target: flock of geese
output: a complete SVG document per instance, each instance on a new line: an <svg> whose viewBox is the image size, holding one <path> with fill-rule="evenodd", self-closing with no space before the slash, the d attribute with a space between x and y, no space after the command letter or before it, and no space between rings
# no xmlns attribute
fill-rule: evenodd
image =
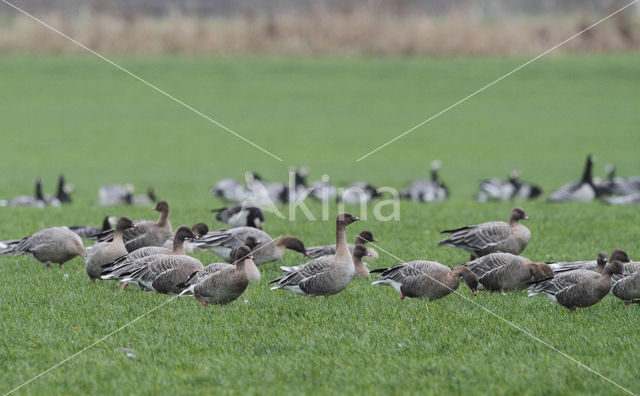
<svg viewBox="0 0 640 396"><path fill-rule="evenodd" d="M330 296L344 291L355 277L370 278L370 272L378 276L371 284L392 286L402 297L440 299L454 292L463 280L476 296L477 290L505 293L512 290L529 288L529 295L544 294L559 304L570 309L594 305L610 293L627 303L640 303L640 262L631 262L624 251L615 249L609 257L601 251L593 261L541 263L520 256L531 239L531 232L520 222L529 218L521 207L512 210L508 222L496 221L441 231L449 236L437 245L464 249L471 254L470 261L454 268L432 261L416 260L370 271L364 260L378 259L378 253L371 245L377 241L370 230L359 231L353 244L347 244L346 228L360 219L348 213L342 213L336 217L335 243L307 248L299 238L292 236L273 238L259 227L245 225L212 231L204 223L179 227L174 233L169 218L169 204L161 200L153 209L160 213L157 220L132 220L128 215L118 218L114 228L100 227L50 227L20 239L0 241L0 254L29 254L49 267L53 263L62 264L78 255L84 259L87 276L91 280L114 280L122 283L122 290L130 284L144 291L168 294L191 295L203 304L228 304L241 296L250 284L262 281L259 266L280 260L288 249L310 258L308 262L289 267L281 266L282 275L270 282L273 290L281 289L305 296ZM187 254L201 250L210 251L221 259L207 265ZM85 247L83 238L97 241L91 246Z"/></svg>

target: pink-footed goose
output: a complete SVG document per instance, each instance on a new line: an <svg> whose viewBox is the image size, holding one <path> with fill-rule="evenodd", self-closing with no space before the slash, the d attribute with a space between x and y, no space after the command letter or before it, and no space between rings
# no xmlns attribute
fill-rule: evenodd
<svg viewBox="0 0 640 396"><path fill-rule="evenodd" d="M92 282L101 275L103 265L110 263L119 258L127 255L127 251L123 241L123 233L129 229L135 227L134 223L131 218L125 216L120 218L116 224L113 240L110 242L101 242L93 246L89 252L85 261L85 270Z"/></svg>
<svg viewBox="0 0 640 396"><path fill-rule="evenodd" d="M32 254L39 261L46 264L49 269L51 263L58 263L62 268L62 264L77 256L81 256L85 260L87 253L80 237L66 227L50 227L21 239L9 241L5 243L6 247L0 250L0 254Z"/></svg>
<svg viewBox="0 0 640 396"><path fill-rule="evenodd" d="M614 249L612 252L608 260L605 252L600 252L598 254L596 260L565 262L558 262L548 263L556 275L578 270L589 270L602 274L607 263L608 262L619 261L623 263L627 263L630 262L629 258L625 251L620 249Z"/></svg>
<svg viewBox="0 0 640 396"><path fill-rule="evenodd" d="M476 295L478 283L478 278L472 271L463 265L457 266L453 270L448 267L436 262L418 260L397 265L392 267L373 270L372 273L380 273L379 280L374 281L371 285L386 285L391 286L401 294L401 300L406 297L417 298L426 298L430 300L436 300L448 295L457 289L461 280L464 280L467 285L472 291L474 295Z"/></svg>
<svg viewBox="0 0 640 396"><path fill-rule="evenodd" d="M363 257L366 257L370 255L367 249L364 245L356 245L353 250L352 257L354 265L356 277L369 277L369 271L366 265L363 261ZM280 269L286 272L291 272L300 270L305 264L302 265L289 267L290 266L280 266Z"/></svg>
<svg viewBox="0 0 640 396"><path fill-rule="evenodd" d="M132 252L140 248L150 246L162 246L171 237L172 229L170 221L168 220L169 210L169 204L165 201L159 201L152 210L160 212L160 216L156 222L147 220L135 221L136 228L125 231L123 235L123 239L128 252ZM98 241L106 241L111 240L113 236L113 232L106 232L98 236Z"/></svg>
<svg viewBox="0 0 640 396"><path fill-rule="evenodd" d="M588 307L597 303L608 294L612 286L612 275L619 274L624 274L624 264L618 261L614 261L606 265L604 272L601 274L588 270L578 270L558 275L551 279L536 284L530 287L529 296L537 294L544 294L557 303L571 310L581 307Z"/></svg>
<svg viewBox="0 0 640 396"><path fill-rule="evenodd" d="M327 296L339 293L346 288L354 277L355 270L351 254L348 248L346 238L346 227L360 219L347 213L341 213L336 219L336 254L329 256L323 256L312 260L302 266L299 270L290 272L270 282L276 284L271 290L282 289L294 292L298 294L315 297L320 295Z"/></svg>
<svg viewBox="0 0 640 396"><path fill-rule="evenodd" d="M206 269L193 273L187 281L177 287L185 288L181 295L190 293L205 306L210 303L225 305L237 299L246 289L250 280L246 270L247 266L254 266L250 248L246 246L240 246L237 251L239 259L230 265L226 263L225 267L217 271L207 273Z"/></svg>
<svg viewBox="0 0 640 396"><path fill-rule="evenodd" d="M491 253L489 254L463 264L477 275L478 279L494 269L516 262L522 264L532 262L528 258L510 253ZM484 287L480 283L479 288L481 289Z"/></svg>
<svg viewBox="0 0 640 396"><path fill-rule="evenodd" d="M514 260L510 263L491 270L479 278L479 281L487 291L498 291L505 296L505 291L525 289L532 284L547 279L553 278L554 272L547 263L522 262Z"/></svg>
<svg viewBox="0 0 640 396"><path fill-rule="evenodd" d="M443 231L440 233L451 233L452 235L448 238L439 242L437 246L445 246L461 248L471 253L472 259L492 253L497 252L520 254L526 247L531 237L530 231L523 225L518 222L521 220L529 220L523 208L516 208L511 212L509 223L501 222L490 222Z"/></svg>
<svg viewBox="0 0 640 396"><path fill-rule="evenodd" d="M246 245L241 246L232 253L232 257L234 257L234 264L215 262L208 265L202 270L195 274L193 282L197 283L202 278L208 275L230 267L234 266L238 259L243 260L244 256L248 254L244 249L249 248L249 253L259 244L254 237L249 236L246 240ZM244 266L249 282L260 282L261 278L261 275L253 259L253 254L250 260L245 260Z"/></svg>
<svg viewBox="0 0 640 396"><path fill-rule="evenodd" d="M330 245L324 245L307 248L307 253L310 258L315 258L327 255L335 254L336 248L335 243ZM356 236L354 244L348 244L348 247L351 253L353 254L355 246L360 245L364 245L370 242L379 242L372 234L370 230L363 230ZM372 248L367 248L370 254L370 259L377 259L379 256L377 252Z"/></svg>
<svg viewBox="0 0 640 396"><path fill-rule="evenodd" d="M253 237L260 242L260 248L252 251L256 265L259 265L270 262L280 260L284 254L285 248L293 250L306 255L306 251L303 242L297 238L293 237L283 237L279 238L274 242L270 235L263 231L252 227L238 227L227 230L222 230L209 232L194 243L198 247L206 249L217 255L225 261L233 263L232 252L244 244L247 237Z"/></svg>
<svg viewBox="0 0 640 396"><path fill-rule="evenodd" d="M198 238L190 238L193 239L198 239L205 235L209 232L209 227L204 223L200 222L195 224L190 228L193 233ZM190 254L202 250L196 246L193 242L189 241L184 241L182 246L185 254ZM174 245L175 232L164 244L162 247L172 250Z"/></svg>

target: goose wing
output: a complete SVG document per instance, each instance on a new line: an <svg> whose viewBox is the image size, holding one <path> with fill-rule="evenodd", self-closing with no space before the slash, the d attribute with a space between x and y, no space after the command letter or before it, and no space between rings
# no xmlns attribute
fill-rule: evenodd
<svg viewBox="0 0 640 396"><path fill-rule="evenodd" d="M438 246L445 246L458 247L474 251L479 251L495 245L509 237L511 233L511 227L506 222L490 222L472 226L468 226L457 229L443 231L440 233L452 233L451 237L439 242Z"/></svg>

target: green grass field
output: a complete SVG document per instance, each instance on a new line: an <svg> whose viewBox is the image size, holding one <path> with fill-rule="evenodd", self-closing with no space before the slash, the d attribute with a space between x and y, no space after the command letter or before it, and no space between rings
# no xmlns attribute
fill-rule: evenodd
<svg viewBox="0 0 640 396"><path fill-rule="evenodd" d="M452 199L438 204L402 203L400 222L376 222L372 217L349 227L349 240L361 229L372 229L382 248L405 260L428 259L454 266L469 258L464 251L436 247L440 229L506 218L515 204L477 204L471 199L479 180L518 168L524 179L541 184L546 193L579 175L587 152L596 154L596 174L602 175L605 162L615 162L621 175L640 175L639 146L640 55L552 56L536 62L361 162L356 159L524 62L525 58L382 59L178 58L118 58L118 63L284 159L278 162L100 60L90 57L3 56L0 60L0 128L2 132L0 198L31 193L34 177L43 177L46 191L52 193L59 172L76 186L75 204L60 209L0 208L0 240L24 236L49 225L98 224L106 214L156 218L149 207L93 207L100 184L132 182L142 191L152 184L160 198L169 200L173 226L204 220L214 227L209 209L222 205L207 192L220 177L241 177L244 170L257 170L270 180L284 180L289 165L310 165L312 181L327 173L336 184L362 179L399 188L427 174L430 160L443 160L441 175L451 189ZM337 393L423 394L472 393L513 394L619 394L622 390L456 294L426 305L424 300L401 299L393 289L369 286L370 281L355 280L346 291L328 299L309 299L281 291L270 291L266 283L279 274L278 265L300 264L302 257L289 251L282 262L262 266L263 281L227 307L203 307L192 298L175 299L20 389L16 394L174 394L199 393L234 394L322 394ZM81 258L49 271L31 257L0 257L0 392L5 393L171 298L128 289L122 294L114 282L88 282ZM638 375L640 310L609 296L595 306L572 313L542 297L528 298L525 292L476 296L461 284L460 293L633 392L640 392ZM542 202L524 202L533 238L523 255L537 261L591 259L600 250L625 249L637 260L640 214L637 207L608 207L598 203L553 205ZM333 222L307 222L299 211L295 223L269 216L264 229L272 235L297 235L309 246L333 241ZM393 265L397 260L381 252L380 259L369 264L374 268ZM138 357L130 358L116 350L121 347L134 349ZM198 253L205 264L216 260L212 254ZM321 205L309 204L319 216Z"/></svg>

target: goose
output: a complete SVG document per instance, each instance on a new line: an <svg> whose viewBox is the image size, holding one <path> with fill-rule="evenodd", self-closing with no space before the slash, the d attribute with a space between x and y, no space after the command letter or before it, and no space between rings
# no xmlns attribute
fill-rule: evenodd
<svg viewBox="0 0 640 396"><path fill-rule="evenodd" d="M136 227L132 219L126 216L123 216L117 221L112 242L101 242L93 246L87 255L85 262L85 270L91 281L95 281L95 279L100 277L103 265L110 263L119 258L127 255L127 251L123 241L123 233L127 230Z"/></svg>
<svg viewBox="0 0 640 396"><path fill-rule="evenodd" d="M355 277L369 277L369 271L366 264L362 261L363 257L369 257L370 254L367 248L363 245L356 245L352 252L352 258L354 263L355 273ZM280 269L285 272L299 271L305 264L301 265L295 266L280 266Z"/></svg>
<svg viewBox="0 0 640 396"><path fill-rule="evenodd" d="M222 198L227 201L235 203L240 203L245 201L251 197L251 192L236 180L235 179L227 178L228 179L223 179L216 183L216 184L211 190L211 195Z"/></svg>
<svg viewBox="0 0 640 396"><path fill-rule="evenodd" d="M168 219L169 211L169 204L165 201L159 201L152 210L160 212L160 216L156 222L147 220L140 220L135 222L136 226L135 229L130 229L124 232L123 239L128 252L131 252L142 247L151 246L161 246L171 237L172 229L171 224ZM114 232L110 231L99 235L98 241L106 241L111 240Z"/></svg>
<svg viewBox="0 0 640 396"><path fill-rule="evenodd" d="M13 207L22 206L27 206L41 208L45 207L46 205L42 191L42 184L39 178L35 182L35 186L34 195L25 195L17 196L7 201L3 201L1 206L9 206Z"/></svg>
<svg viewBox="0 0 640 396"><path fill-rule="evenodd" d="M545 294L553 301L571 310L581 307L588 307L597 303L608 294L612 286L612 275L619 274L624 274L624 268L622 263L618 261L614 261L606 265L602 274L587 270L580 270L558 275L551 279L533 285L530 289L529 296L537 294Z"/></svg>
<svg viewBox="0 0 640 396"><path fill-rule="evenodd" d="M285 248L296 251L306 256L306 251L303 242L299 239L295 237L282 237L274 241L269 234L261 230L251 227L238 227L227 230L222 230L209 232L194 243L197 247L209 250L227 262L233 262L231 255L233 250L238 248L244 244L247 237L251 236L261 243L260 248L252 251L255 263L259 265L281 259L284 254Z"/></svg>
<svg viewBox="0 0 640 396"><path fill-rule="evenodd" d="M241 258L231 265L227 264L223 269L209 273L204 274L206 268L195 273L193 273L189 279L177 287L183 287L184 291L181 294L191 293L205 307L210 303L225 305L237 299L246 289L250 281L246 268L252 265L253 259L250 248L246 246L240 246L238 251Z"/></svg>
<svg viewBox="0 0 640 396"><path fill-rule="evenodd" d="M594 200L597 196L592 177L593 155L587 155L586 163L581 181L577 182L567 183L549 195L548 202L562 202L573 201L582 202Z"/></svg>
<svg viewBox="0 0 640 396"><path fill-rule="evenodd" d="M186 283L190 284L199 282L209 275L222 270L235 266L235 264L238 260L245 261L244 269L246 271L249 282L256 283L260 282L261 278L261 275L253 259L253 255L251 255L252 246L244 245L237 249L236 259L233 264L217 262L211 263L201 270L196 273L192 274L192 278ZM246 256L250 256L252 260L245 260Z"/></svg>
<svg viewBox="0 0 640 396"><path fill-rule="evenodd" d="M549 264L529 262L524 263L514 259L511 263L501 266L490 271L479 278L479 281L487 291L499 291L504 297L505 291L525 289L533 283L539 282L554 277L554 273Z"/></svg>
<svg viewBox="0 0 640 396"><path fill-rule="evenodd" d="M133 185L129 184L123 185L111 184L100 187L98 192L99 200L98 205L102 206L125 205L131 205L133 202L133 192L134 190Z"/></svg>
<svg viewBox="0 0 640 396"><path fill-rule="evenodd" d="M558 274L579 270L588 270L593 271L599 274L603 273L605 267L608 262L619 261L623 263L627 263L631 261L624 250L616 249L612 251L609 259L607 259L606 253L602 252L598 253L596 260L567 262L560 262L548 263L555 273Z"/></svg>
<svg viewBox="0 0 640 396"><path fill-rule="evenodd" d="M457 289L461 280L464 280L467 285L472 291L475 296L477 292L478 280L476 275L468 268L463 265L457 266L453 270L446 266L436 262L418 260L400 264L392 267L373 270L372 273L381 273L377 276L381 279L373 281L372 285L386 285L391 286L400 293L402 301L405 297L416 298L426 298L431 301L439 299L448 295Z"/></svg>
<svg viewBox="0 0 640 396"><path fill-rule="evenodd" d="M410 199L415 202L435 202L445 200L449 195L449 191L445 184L439 179L438 172L441 166L441 161L435 160L430 164L431 179L422 179L414 181L409 187L401 192L400 197Z"/></svg>
<svg viewBox="0 0 640 396"><path fill-rule="evenodd" d="M57 191L55 196L48 195L44 197L45 202L49 205L54 206L59 206L62 204L68 204L72 202L70 194L73 192L73 186L66 184L64 175L59 175L58 180Z"/></svg>
<svg viewBox="0 0 640 396"><path fill-rule="evenodd" d="M452 235L448 238L439 242L437 246L445 246L461 248L471 253L472 261L475 256L479 257L490 253L499 252L519 254L525 249L531 237L530 231L523 225L518 222L521 220L528 220L528 216L525 213L524 209L518 207L512 210L508 224L504 222L488 222L477 225L442 231L441 233L451 233Z"/></svg>
<svg viewBox="0 0 640 396"><path fill-rule="evenodd" d="M157 198L155 192L155 190L151 187L149 187L146 194L140 194L134 195L131 199L131 204L137 206L146 206L155 204L157 202Z"/></svg>
<svg viewBox="0 0 640 396"><path fill-rule="evenodd" d="M262 229L262 225L264 224L264 215L261 209L255 206L248 206L239 205L232 207L228 207L210 210L216 214L215 219L225 223L231 227L236 227L247 226Z"/></svg>
<svg viewBox="0 0 640 396"><path fill-rule="evenodd" d="M311 184L310 190L310 196L321 202L329 202L337 197L337 188L333 184L329 183L329 177L325 175L320 181L316 181Z"/></svg>
<svg viewBox="0 0 640 396"><path fill-rule="evenodd" d="M479 191L475 199L480 202L493 201L498 201L502 202L514 199L524 199L522 200L535 199L543 193L540 187L527 182L521 182L519 179L519 172L512 169L507 180L496 178L492 178L482 181L479 186Z"/></svg>
<svg viewBox="0 0 640 396"><path fill-rule="evenodd" d="M306 250L309 257L315 258L327 255L331 255L335 253L336 249L336 245L332 244L330 245L324 245L311 247ZM348 244L348 248L352 254L356 245L364 245L369 242L379 242L372 234L370 230L363 230L356 236L354 244ZM377 259L379 256L376 250L372 248L367 248L371 259Z"/></svg>
<svg viewBox="0 0 640 396"><path fill-rule="evenodd" d="M348 213L341 213L336 220L336 251L334 255L316 258L303 265L299 270L290 272L269 282L274 285L271 290L282 289L299 294L313 297L321 295L326 297L339 293L347 287L355 275L355 269L351 254L348 249L346 239L346 227L360 219Z"/></svg>
<svg viewBox="0 0 640 396"><path fill-rule="evenodd" d="M126 284L137 283L141 288L165 294L178 293L183 290L179 285L183 284L194 273L204 268L201 262L195 258L184 255L173 255L157 254L139 258L130 262L127 267L119 272L117 277L112 273L102 274L101 279L119 279Z"/></svg>
<svg viewBox="0 0 640 396"><path fill-rule="evenodd" d="M346 187L344 189L340 195L338 195L338 202L344 202L342 203L353 205L367 203L381 195L375 187L365 182L356 182L350 184Z"/></svg>
<svg viewBox="0 0 640 396"><path fill-rule="evenodd" d="M86 259L87 253L83 245L81 238L66 227L49 227L24 238L5 243L7 247L0 250L0 254L32 254L39 261L46 264L49 269L51 263L58 263L61 269L64 263L77 256Z"/></svg>
<svg viewBox="0 0 640 396"><path fill-rule="evenodd" d="M640 192L635 192L637 193L632 193L624 195L616 196L612 197L608 197L603 200L604 203L612 205L632 205L640 203Z"/></svg>
<svg viewBox="0 0 640 396"><path fill-rule="evenodd" d="M613 286L610 293L623 301L626 306L632 303L640 304L640 271L635 270L629 276L623 277L615 276L613 279Z"/></svg>
<svg viewBox="0 0 640 396"><path fill-rule="evenodd" d="M204 222L200 222L195 224L190 228L195 237L186 238L190 241L185 240L182 245L184 252L183 254L190 254L201 250L190 240L197 239L207 234L209 230L208 226ZM164 243L162 247L171 250L174 246L174 241L175 233Z"/></svg>
<svg viewBox="0 0 640 396"><path fill-rule="evenodd" d="M514 263L523 264L531 262L528 258L514 254L497 252L498 253L491 253L463 264L480 278L489 272L500 267ZM478 288L482 289L484 288L481 283Z"/></svg>
<svg viewBox="0 0 640 396"><path fill-rule="evenodd" d="M69 229L78 235L82 237L90 237L110 230L116 224L116 220L115 216L107 215L104 219L101 227L91 226L70 226Z"/></svg>

